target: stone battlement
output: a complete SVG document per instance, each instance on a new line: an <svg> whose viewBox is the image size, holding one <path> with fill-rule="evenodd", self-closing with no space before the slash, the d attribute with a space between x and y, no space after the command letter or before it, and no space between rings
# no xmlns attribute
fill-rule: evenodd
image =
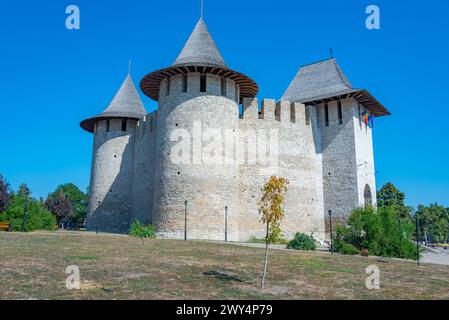
<svg viewBox="0 0 449 320"><path fill-rule="evenodd" d="M157 111L156 111L149 113L143 117L137 122L136 133L136 140L139 140L144 136L148 134L155 133L157 128Z"/></svg>
<svg viewBox="0 0 449 320"><path fill-rule="evenodd" d="M310 115L312 106L306 106L302 103L286 101L282 100L277 102L272 99L263 99L260 107L258 98L251 99L245 98L243 101L242 114L240 114L240 120L258 120L273 121L303 125L310 125Z"/></svg>

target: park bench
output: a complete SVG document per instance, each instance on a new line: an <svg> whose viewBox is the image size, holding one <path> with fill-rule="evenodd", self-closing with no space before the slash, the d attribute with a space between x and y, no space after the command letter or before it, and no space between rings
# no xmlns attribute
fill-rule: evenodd
<svg viewBox="0 0 449 320"><path fill-rule="evenodd" d="M10 229L10 224L6 222L0 222L0 231L9 231Z"/></svg>

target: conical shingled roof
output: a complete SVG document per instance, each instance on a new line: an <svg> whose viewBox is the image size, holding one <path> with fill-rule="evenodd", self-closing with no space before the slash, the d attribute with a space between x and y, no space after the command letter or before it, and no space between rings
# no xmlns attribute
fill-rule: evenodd
<svg viewBox="0 0 449 320"><path fill-rule="evenodd" d="M203 19L200 18L186 43L172 66L187 65L216 66L225 67L224 61Z"/></svg>
<svg viewBox="0 0 449 320"><path fill-rule="evenodd" d="M281 99L294 102L309 103L320 103L329 101L335 98L347 98L351 97L355 99L365 106L373 115L378 116L388 115L391 113L366 90L353 88L338 65L335 58L332 58L327 60L321 61L301 67L293 80L283 95Z"/></svg>
<svg viewBox="0 0 449 320"><path fill-rule="evenodd" d="M102 119L115 118L120 118L139 119L147 113L144 107L133 81L130 75L128 74L125 80L116 94L106 109L100 114L85 120L80 124L82 128L92 133L94 129L94 123Z"/></svg>
<svg viewBox="0 0 449 320"><path fill-rule="evenodd" d="M169 67L152 72L144 77L140 83L140 87L143 93L152 99L158 101L160 85L162 80L177 75L181 74L185 75L191 72L206 74L207 73L216 75L233 80L239 86L241 98L252 98L256 96L258 91L258 87L255 81L243 74L228 68L225 64L223 59L203 19L200 18L186 43L174 63Z"/></svg>

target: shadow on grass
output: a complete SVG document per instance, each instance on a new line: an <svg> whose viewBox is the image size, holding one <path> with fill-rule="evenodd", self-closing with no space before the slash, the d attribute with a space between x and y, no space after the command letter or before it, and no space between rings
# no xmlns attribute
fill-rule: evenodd
<svg viewBox="0 0 449 320"><path fill-rule="evenodd" d="M100 258L96 256L67 256L63 258L68 261L71 260L97 260Z"/></svg>
<svg viewBox="0 0 449 320"><path fill-rule="evenodd" d="M235 276L227 274L222 272L214 271L206 271L208 272L203 272L203 275L210 277L216 278L216 279L224 281L233 281L241 283L245 282L245 281Z"/></svg>

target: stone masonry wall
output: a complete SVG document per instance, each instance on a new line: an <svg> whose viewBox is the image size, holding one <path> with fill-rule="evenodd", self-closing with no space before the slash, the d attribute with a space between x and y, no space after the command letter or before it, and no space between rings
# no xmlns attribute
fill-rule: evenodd
<svg viewBox="0 0 449 320"><path fill-rule="evenodd" d="M183 238L185 225L185 202L187 199L187 234L189 239L206 239L223 240L225 235L225 207L228 206L228 241L246 241L252 236L263 238L266 228L261 223L258 209L264 183L273 174L287 178L290 182L285 205L285 217L281 227L286 238L291 238L297 231L312 234L318 239L324 239L327 210L332 208L335 219L344 219L353 208L364 204L364 190L369 185L375 205L375 187L372 130L359 120L358 103L351 99L342 100L342 123L339 124L337 102L329 102L329 126L325 124L324 105L311 106L285 101L263 100L260 109L257 99L244 99L241 116L236 100L236 86L232 80L226 80L224 93L221 78L208 74L206 92L199 92L200 75L192 72L188 77L187 92L183 92L183 80L180 75L162 82L158 111L150 113L138 121L128 120L126 133L121 131L121 119L110 119L109 131L106 130L106 119L97 123L94 138L90 197L87 221L87 229L111 232L127 233L130 223L136 220L154 224L160 236L174 238ZM206 153L212 150L221 154L224 163L207 163ZM172 152L182 152L186 157L173 157ZM232 154L227 154L227 144L232 144ZM205 148L219 144L223 149ZM196 134L201 142L195 144Z"/></svg>
<svg viewBox="0 0 449 320"><path fill-rule="evenodd" d="M328 221L327 211L331 209L333 213L333 222L345 220L351 211L359 205L357 167L359 163L356 157L356 147L354 109L354 99L346 99L341 100L342 110L342 124L339 123L338 112L338 101L333 101L328 103L329 117L329 124L326 126L325 115L325 105L321 104L317 106L318 110L318 126L320 128L322 139L324 208L326 219Z"/></svg>
<svg viewBox="0 0 449 320"><path fill-rule="evenodd" d="M227 80L227 91L225 96L221 96L221 79L213 75L207 75L207 92L200 92L200 74L189 72L188 79L187 92L183 92L182 76L172 76L170 81L164 80L161 85L157 124L157 136L155 152L155 186L154 199L153 222L160 235L175 238L183 238L185 225L185 208L184 201L188 201L187 208L187 230L188 238L224 240L225 205L229 207L229 240L238 240L238 229L234 217L238 212L236 187L238 179L238 167L234 164L225 165L221 164L209 164L204 162L204 158L196 159L201 153L201 148L213 142L215 138L219 138L219 133L226 129L232 131L238 129L238 107L236 102L233 81ZM182 140L186 145L188 163L174 163L171 153L174 146ZM194 137L200 131L200 152L195 152ZM217 129L218 133L210 132Z"/></svg>
<svg viewBox="0 0 449 320"><path fill-rule="evenodd" d="M359 114L365 111L364 107L355 101L352 101L352 105L354 116L355 149L356 153L357 172L358 206L362 206L365 205L365 200L364 193L366 186L368 186L371 194L371 204L377 205L376 192L375 171L374 158L372 134L372 128L364 123Z"/></svg>
<svg viewBox="0 0 449 320"><path fill-rule="evenodd" d="M128 231L131 200L131 189L133 170L133 136L136 124L134 120L128 120L126 132L121 131L122 125L122 119L111 119L109 122L109 132L106 128L107 120L100 121L96 127L96 132L94 135L93 156L90 187L90 195L87 220L87 229L108 232L124 233Z"/></svg>
<svg viewBox="0 0 449 320"><path fill-rule="evenodd" d="M152 223L153 201L154 185L155 187L154 176L155 146L156 136L157 111L148 114L143 118L139 120L136 132L134 155L134 169L132 189L132 209L130 221L131 223L138 220L146 224Z"/></svg>
<svg viewBox="0 0 449 320"><path fill-rule="evenodd" d="M241 143L245 144L245 163L240 165L240 176L238 189L240 212L238 221L239 227L239 238L242 242L253 236L260 238L264 237L266 227L259 222L258 204L262 195L261 189L271 174L287 178L290 182L285 204L285 217L281 226L284 236L291 239L297 231L311 234L320 239L324 239L324 225L321 168L321 158L315 147L315 140L320 138L316 127L316 115L314 107L306 107L302 104L281 101L276 104L274 100L263 100L260 113L257 99L251 100L244 100L243 113L240 122ZM270 169L260 158L255 165L251 160L250 154L258 153L257 149L251 148L251 144L256 144L255 137L260 139L256 146L263 149L266 144L267 154L277 150L278 156L278 165ZM271 129L272 134L277 133L277 146L271 151L268 138L262 139L264 135L268 136Z"/></svg>

